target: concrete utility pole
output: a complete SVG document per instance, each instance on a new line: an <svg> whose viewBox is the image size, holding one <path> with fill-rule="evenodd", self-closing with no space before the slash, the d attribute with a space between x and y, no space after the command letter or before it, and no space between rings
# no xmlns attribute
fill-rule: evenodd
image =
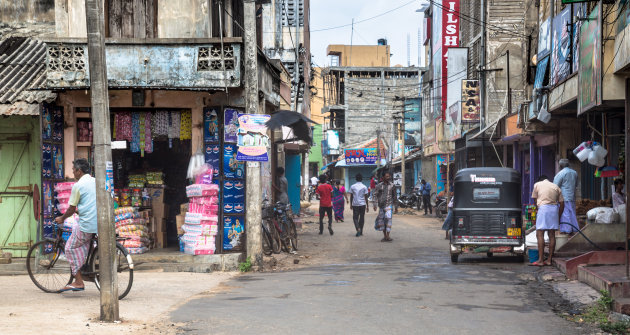
<svg viewBox="0 0 630 335"><path fill-rule="evenodd" d="M246 229L247 243L246 254L251 260L252 265L257 266L262 266L261 206L262 202L262 194L260 172L260 163L256 162L247 162L246 175L247 190L246 195ZM256 9L255 0L243 0L244 20L244 72L245 78L244 82L246 101L246 114L258 114L258 81L257 58L256 19Z"/></svg>
<svg viewBox="0 0 630 335"><path fill-rule="evenodd" d="M111 146L110 121L105 50L104 0L85 0L90 80L91 108L94 125L94 132L93 136L95 167L97 212L98 226L100 301L100 317L102 321L114 322L119 320L116 247L115 228L113 217L113 201L111 190L106 190L106 169L113 170Z"/></svg>
<svg viewBox="0 0 630 335"><path fill-rule="evenodd" d="M625 129L626 127L625 136L625 186L626 190L630 190L630 178L627 177L630 176L630 166L627 161L630 156L630 138L627 136L630 132L630 79L626 79L625 96ZM628 257L628 253L629 245L628 237L630 237L630 225L626 219L626 238L624 239L625 243L626 255L626 278L630 277L630 265ZM626 206L626 212L625 214L627 219L630 216L630 206Z"/></svg>
<svg viewBox="0 0 630 335"><path fill-rule="evenodd" d="M402 142L401 166L401 174L402 178L401 185L401 195L405 193L406 187L406 170L405 163L406 165L405 143L405 114L403 111L403 117L400 124L400 131Z"/></svg>

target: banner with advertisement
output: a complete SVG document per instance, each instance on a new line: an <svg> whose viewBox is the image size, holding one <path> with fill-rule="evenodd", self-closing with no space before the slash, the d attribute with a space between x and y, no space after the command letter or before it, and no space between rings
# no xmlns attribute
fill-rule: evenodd
<svg viewBox="0 0 630 335"><path fill-rule="evenodd" d="M359 148L355 149L345 149L344 153L346 165L376 165L378 160L377 155L377 148Z"/></svg>
<svg viewBox="0 0 630 335"><path fill-rule="evenodd" d="M571 52L571 37L569 29L571 22L571 15L570 6L568 6L563 10L553 19L552 36L552 49L551 58L550 81L550 85L553 86L564 80L569 76L571 69L571 64L567 60Z"/></svg>
<svg viewBox="0 0 630 335"><path fill-rule="evenodd" d="M468 48L457 48L453 47L448 49L448 89L447 104L448 108L445 114L446 116L444 127L445 138L449 140L454 140L461 137L461 107L462 89L461 80L468 78Z"/></svg>
<svg viewBox="0 0 630 335"><path fill-rule="evenodd" d="M267 149L270 144L269 138L267 135L267 128L264 124L270 119L270 115L254 114L241 114L238 118L239 127L237 139L238 149L236 159L240 161L250 161L265 162L269 160Z"/></svg>
<svg viewBox="0 0 630 335"><path fill-rule="evenodd" d="M421 98L406 98L404 104L404 109L405 113L404 115L405 129L404 127L405 132L404 135L405 145L420 146L422 143L422 126L421 121L422 121L420 109L421 109Z"/></svg>
<svg viewBox="0 0 630 335"><path fill-rule="evenodd" d="M551 39L551 18L548 18L540 23L539 32L538 49L537 58L540 59L547 56L551 53L551 46L552 48Z"/></svg>
<svg viewBox="0 0 630 335"><path fill-rule="evenodd" d="M448 84L451 79L448 69L450 68L448 56L449 52L448 51L450 47L459 47L460 23L460 0L442 0L442 44L441 57L442 55L441 68L442 78L441 87L441 113L440 118L445 119L447 110ZM436 76L435 78L440 78Z"/></svg>
<svg viewBox="0 0 630 335"><path fill-rule="evenodd" d="M440 154L435 158L437 158L436 163L437 175L436 192L437 196L445 196L447 176L448 171L447 164L447 159L449 159L449 162L454 162L454 155L452 154L449 155L445 154ZM450 182L453 183L452 179Z"/></svg>
<svg viewBox="0 0 630 335"><path fill-rule="evenodd" d="M462 100L461 121L463 123L476 122L480 122L480 111L479 80L470 80L466 79L461 81L462 85L462 95L461 102Z"/></svg>
<svg viewBox="0 0 630 335"><path fill-rule="evenodd" d="M588 16L588 20L581 25L580 32L580 42L579 46L580 52L580 56L578 76L578 115L579 115L601 104L602 100L601 56L602 52L601 46L602 42L601 19L601 6L597 3L592 11Z"/></svg>

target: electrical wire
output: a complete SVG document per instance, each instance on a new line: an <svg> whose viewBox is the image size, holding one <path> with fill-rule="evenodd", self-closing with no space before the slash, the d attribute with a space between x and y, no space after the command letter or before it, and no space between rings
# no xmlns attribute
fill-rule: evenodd
<svg viewBox="0 0 630 335"><path fill-rule="evenodd" d="M355 21L354 23L355 25L361 23L366 22L371 20L385 15L404 7L417 2L416 0L412 0L392 9L386 11L374 16L361 20ZM311 34L313 32L318 32L331 30L335 29L344 28L350 26L352 26L352 23L348 24L330 27L311 30L310 29Z"/></svg>

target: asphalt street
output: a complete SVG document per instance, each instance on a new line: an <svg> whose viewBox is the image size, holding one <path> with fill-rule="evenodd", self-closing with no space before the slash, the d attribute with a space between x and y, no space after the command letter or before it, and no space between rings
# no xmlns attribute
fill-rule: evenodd
<svg viewBox="0 0 630 335"><path fill-rule="evenodd" d="M176 327L177 333L196 334L477 334L585 334L591 332L555 314L548 300L553 292L538 283L527 280L536 269L517 262L514 257L461 256L459 264L451 264L446 240L437 219L420 215L395 215L392 233L393 242L380 242L382 234L373 230L374 214L370 213L366 219L365 236L356 238L350 215L347 211L346 223L334 223L335 235L319 235L316 223L305 224L300 233L300 255L290 256L302 261L299 267L283 271L250 273L231 279L218 291L190 299L171 311L165 323Z"/></svg>

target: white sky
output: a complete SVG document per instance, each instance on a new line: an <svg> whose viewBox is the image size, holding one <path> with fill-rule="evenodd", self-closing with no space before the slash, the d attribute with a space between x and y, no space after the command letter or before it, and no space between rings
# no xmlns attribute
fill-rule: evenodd
<svg viewBox="0 0 630 335"><path fill-rule="evenodd" d="M325 48L330 44L350 44L352 30L351 26L324 31L315 30L352 23L352 17L357 21L379 15L411 1L409 0L311 0L310 4L311 32L311 51L316 66L329 66ZM392 55L391 66L398 64L407 66L407 34L411 35L410 60L411 65L418 65L418 32L422 27L422 14L414 11L420 7L422 1L418 0L403 7L379 17L362 23L355 24L353 41L353 45L376 45L379 38L386 38L391 48Z"/></svg>

